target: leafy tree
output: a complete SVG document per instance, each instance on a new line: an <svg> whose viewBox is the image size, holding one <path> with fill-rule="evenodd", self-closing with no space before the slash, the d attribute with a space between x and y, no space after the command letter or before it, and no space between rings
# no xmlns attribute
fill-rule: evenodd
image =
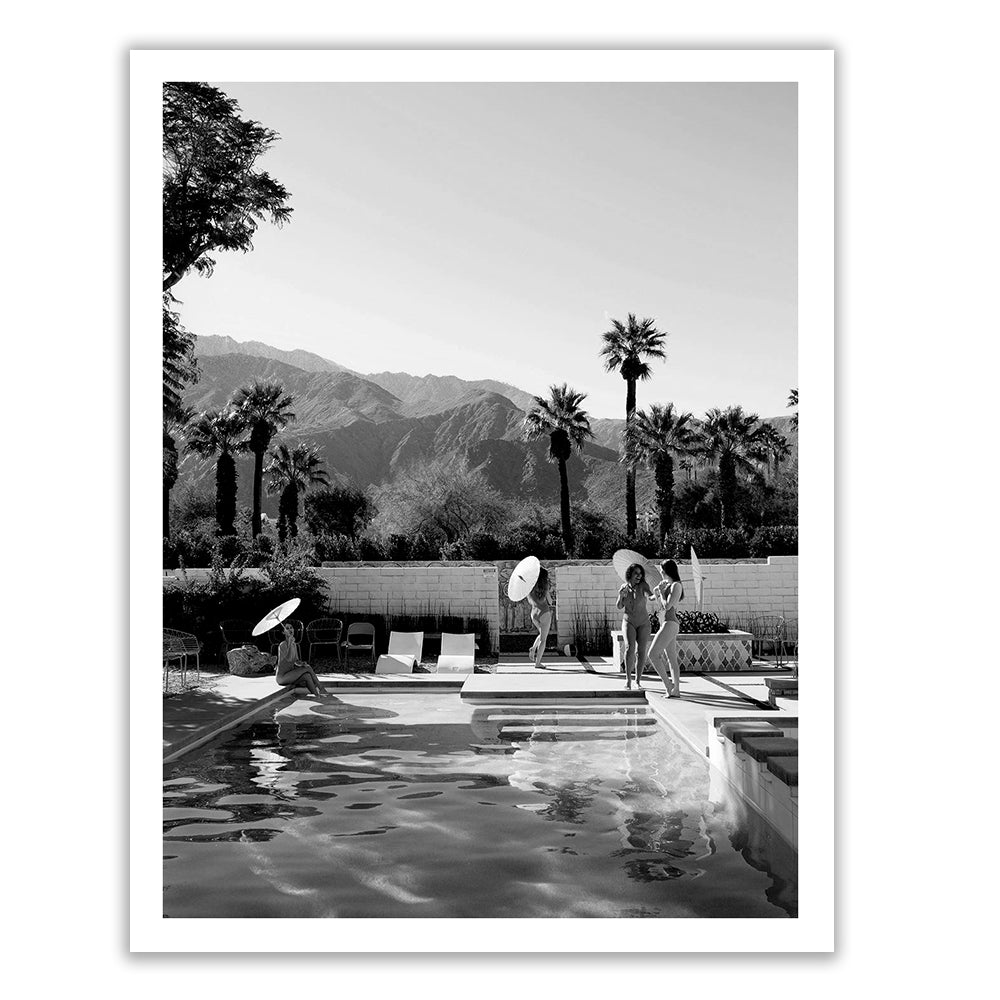
<svg viewBox="0 0 1000 1000"><path fill-rule="evenodd" d="M249 431L249 450L254 455L253 508L251 527L253 538L261 533L261 513L264 457L276 433L296 418L291 409L292 399L276 381L254 380L250 385L242 387L236 392L233 401Z"/></svg>
<svg viewBox="0 0 1000 1000"><path fill-rule="evenodd" d="M322 468L323 463L313 447L303 444L298 445L291 449L285 444L280 444L270 454L271 462L267 470L269 477L268 492L279 494L278 536L282 543L290 533L293 540L297 535L297 524L299 513L299 496L315 485L329 485L328 473Z"/></svg>
<svg viewBox="0 0 1000 1000"><path fill-rule="evenodd" d="M629 313L626 324L612 319L612 328L602 335L603 345L599 355L604 358L605 369L610 372L617 370L626 382L626 430L631 423L636 407L636 380L649 380L653 371L646 359L666 359L663 347L666 334L657 330L653 319L647 318L637 321L635 314ZM636 533L635 465L626 465L626 532L631 539Z"/></svg>
<svg viewBox="0 0 1000 1000"><path fill-rule="evenodd" d="M185 386L196 381L198 376L198 367L194 352L195 337L181 325L179 316L171 307L171 296L164 292L162 306L163 345L162 350L163 410L165 418L170 418L181 410L181 395Z"/></svg>
<svg viewBox="0 0 1000 1000"><path fill-rule="evenodd" d="M558 463L560 479L560 508L564 546L569 554L574 551L574 539L571 518L568 477L566 464L574 448L582 450L587 439L593 437L588 414L581 408L586 395L573 390L565 382L561 386L551 385L549 398L535 397L535 407L525 416L525 436L528 441L548 436L549 440L548 460Z"/></svg>
<svg viewBox="0 0 1000 1000"><path fill-rule="evenodd" d="M790 390L787 403L785 408L795 408L796 410L791 419L791 424L793 428L798 429L798 414L797 409L799 405L799 391L797 387Z"/></svg>
<svg viewBox="0 0 1000 1000"><path fill-rule="evenodd" d="M699 449L702 454L716 463L718 472L717 493L719 504L719 527L724 528L731 526L736 519L738 477L739 473L748 474L755 472L755 464L764 460L766 455L758 414L745 414L741 406L730 406L723 411L715 408L708 411L702 425L702 438Z"/></svg>
<svg viewBox="0 0 1000 1000"><path fill-rule="evenodd" d="M509 503L491 487L482 473L470 465L464 456L442 456L427 462L420 462L398 472L390 482L376 488L373 499L379 512L374 525L385 538L393 535L422 536L437 546L449 545L463 539L475 531L500 529L509 519Z"/></svg>
<svg viewBox="0 0 1000 1000"><path fill-rule="evenodd" d="M275 131L242 117L239 105L220 90L201 82L164 83L163 99L163 290L171 289L190 269L209 276L216 262L210 253L230 250L249 251L259 223L266 220L280 226L291 218L287 189L264 171L255 169L256 162L279 137Z"/></svg>
<svg viewBox="0 0 1000 1000"><path fill-rule="evenodd" d="M178 445L193 415L191 409L179 406L164 410L163 423L163 448L162 471L163 499L163 539L170 539L170 494L177 481L179 473L178 466L179 458Z"/></svg>
<svg viewBox="0 0 1000 1000"><path fill-rule="evenodd" d="M672 528L672 512L674 481L674 457L690 455L695 449L698 438L691 413L676 413L671 402L665 405L653 404L648 411L637 411L631 424L627 425L623 436L624 448L623 462L633 467L643 463L653 471L655 483L655 499L658 517L657 547L662 547L665 538Z"/></svg>
<svg viewBox="0 0 1000 1000"><path fill-rule="evenodd" d="M229 408L221 411L209 410L200 415L194 423L189 434L188 449L206 459L218 455L216 463L216 487L215 514L219 532L223 535L234 535L237 504L237 473L235 456L249 449L243 417L237 409Z"/></svg>
<svg viewBox="0 0 1000 1000"><path fill-rule="evenodd" d="M304 500L304 518L310 532L315 535L344 535L355 541L359 533L367 527L375 513L372 503L363 491L350 487L332 487L310 493Z"/></svg>

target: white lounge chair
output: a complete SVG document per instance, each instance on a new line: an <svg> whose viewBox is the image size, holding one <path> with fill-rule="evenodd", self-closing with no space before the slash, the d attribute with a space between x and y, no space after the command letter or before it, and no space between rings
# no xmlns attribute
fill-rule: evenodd
<svg viewBox="0 0 1000 1000"><path fill-rule="evenodd" d="M476 638L475 633L461 634L442 633L441 640L441 653L437 662L437 673L473 673L475 666L475 652Z"/></svg>
<svg viewBox="0 0 1000 1000"><path fill-rule="evenodd" d="M406 633L393 631L390 635L389 645L387 654L381 655L377 661L375 673L412 673L416 664L420 662L422 652L423 632Z"/></svg>

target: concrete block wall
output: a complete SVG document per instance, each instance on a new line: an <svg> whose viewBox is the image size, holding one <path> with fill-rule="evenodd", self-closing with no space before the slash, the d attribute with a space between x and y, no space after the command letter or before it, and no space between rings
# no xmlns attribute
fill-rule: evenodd
<svg viewBox="0 0 1000 1000"><path fill-rule="evenodd" d="M745 618L751 615L777 614L789 619L797 619L797 556L773 556L761 563L714 563L701 560L705 581L703 609L728 618ZM610 563L556 563L545 563L555 570L558 586L558 625L560 645L572 641L575 618L618 620L622 616L615 606L621 582ZM682 609L696 610L690 564L678 561L686 591Z"/></svg>
<svg viewBox="0 0 1000 1000"><path fill-rule="evenodd" d="M462 617L481 618L488 622L492 648L499 648L498 572L496 565L480 563L420 562L324 563L317 571L326 584L332 605L353 612L370 611L377 614L391 612L415 614L439 612Z"/></svg>

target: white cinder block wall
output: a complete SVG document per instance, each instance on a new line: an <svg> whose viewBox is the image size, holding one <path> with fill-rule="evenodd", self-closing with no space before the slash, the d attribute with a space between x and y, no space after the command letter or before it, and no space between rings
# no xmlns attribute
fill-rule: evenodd
<svg viewBox="0 0 1000 1000"><path fill-rule="evenodd" d="M702 563L705 585L703 609L725 617L771 614L797 619L797 556L773 556L763 563ZM557 620L560 645L572 640L574 621L579 618L618 620L622 614L615 606L621 581L610 564L556 563L552 564L555 570L558 600ZM696 610L690 563L678 561L686 596L680 607L684 610Z"/></svg>
<svg viewBox="0 0 1000 1000"><path fill-rule="evenodd" d="M498 649L499 636L498 571L496 565L479 563L394 563L329 563L316 570L327 585L332 606L345 610L383 614L387 611L414 614L439 612L460 617L481 618L488 622L492 649Z"/></svg>

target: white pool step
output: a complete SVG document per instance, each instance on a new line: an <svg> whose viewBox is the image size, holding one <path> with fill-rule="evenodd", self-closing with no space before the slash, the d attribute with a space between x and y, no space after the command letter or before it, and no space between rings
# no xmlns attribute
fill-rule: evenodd
<svg viewBox="0 0 1000 1000"><path fill-rule="evenodd" d="M647 727L635 728L620 726L607 726L538 725L534 726L504 726L499 730L498 737L502 741L533 742L599 740L620 740L651 736L656 731Z"/></svg>
<svg viewBox="0 0 1000 1000"><path fill-rule="evenodd" d="M562 715L557 713L521 714L490 714L485 721L505 727L557 726L592 727L616 727L633 725L650 726L657 725L656 717L651 714L619 715L608 713L597 713Z"/></svg>

